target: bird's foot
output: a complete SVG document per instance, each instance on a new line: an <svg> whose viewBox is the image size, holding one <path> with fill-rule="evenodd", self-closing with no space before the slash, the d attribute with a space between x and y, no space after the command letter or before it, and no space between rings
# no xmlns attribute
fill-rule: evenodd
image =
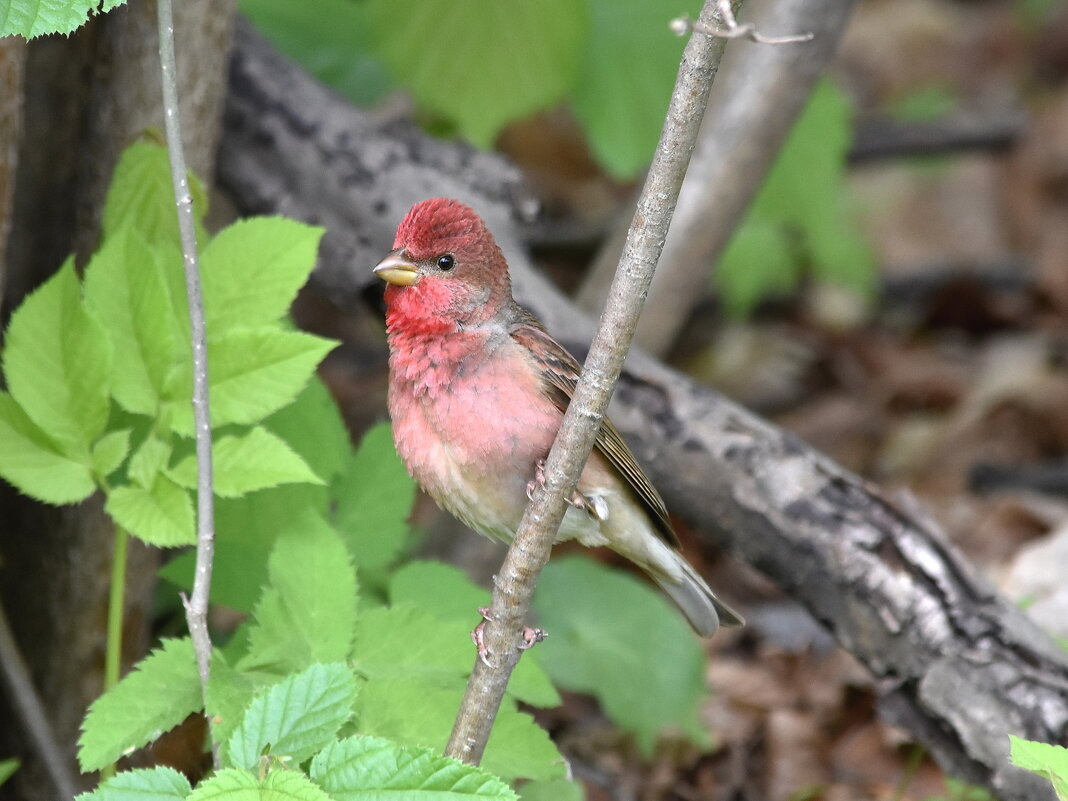
<svg viewBox="0 0 1068 801"><path fill-rule="evenodd" d="M587 496L575 489L567 501L572 507L585 512L593 519L603 523L608 517L608 509L607 504L601 496ZM545 480L545 459L539 459L535 465L535 476L527 485L527 494L528 500L533 500L533 490L539 487L544 488Z"/></svg>
<svg viewBox="0 0 1068 801"><path fill-rule="evenodd" d="M484 630L486 622L493 620L488 607L480 607L478 610L482 620L471 633L471 638L476 647L480 661L488 667L492 667L489 658L489 652L484 640ZM522 634L522 641L518 647L523 651L528 650L538 643L547 638L548 634L541 628L524 627Z"/></svg>

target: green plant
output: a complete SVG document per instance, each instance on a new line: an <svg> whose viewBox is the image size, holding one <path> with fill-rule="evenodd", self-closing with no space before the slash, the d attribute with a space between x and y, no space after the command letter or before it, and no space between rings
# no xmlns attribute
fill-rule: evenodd
<svg viewBox="0 0 1068 801"><path fill-rule="evenodd" d="M684 14L696 15L700 5L692 0L666 5L653 0L560 0L505 8L492 0L309 0L297 7L285 0L242 0L241 9L280 47L322 79L359 103L373 102L394 86L405 88L436 129L455 132L482 147L489 147L508 123L538 111L567 103L583 127L594 153L609 172L621 178L632 178L645 168L658 139L684 43L670 31L669 21Z"/></svg>
<svg viewBox="0 0 1068 801"><path fill-rule="evenodd" d="M1035 773L1050 781L1060 801L1068 801L1068 750L1062 746L1032 741L1009 735L1011 747L1010 757L1013 764L1019 767Z"/></svg>
<svg viewBox="0 0 1068 801"><path fill-rule="evenodd" d="M721 258L713 280L729 313L739 318L748 314L764 297L792 292L806 273L817 281L840 285L865 298L872 293L875 276L874 257L865 239L860 235L846 205L844 183L845 157L852 137L848 100L831 82L825 80L818 85L748 213Z"/></svg>

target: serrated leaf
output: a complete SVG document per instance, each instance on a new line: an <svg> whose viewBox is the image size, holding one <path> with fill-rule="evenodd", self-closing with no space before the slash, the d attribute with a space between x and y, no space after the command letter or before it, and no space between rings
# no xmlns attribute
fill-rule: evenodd
<svg viewBox="0 0 1068 801"><path fill-rule="evenodd" d="M457 123L459 133L481 147L489 147L506 122L558 103L574 81L588 22L585 5L567 0L546 0L536 3L502 5L494 0L374 0L367 5L375 52L398 82L407 88L420 106ZM417 59L412 57L412 42L448 41L448 48L426 48Z"/></svg>
<svg viewBox="0 0 1068 801"><path fill-rule="evenodd" d="M188 351L181 348L183 326L175 317L175 309L169 294L159 251L149 245L131 223L127 223L109 237L87 265L85 273L85 303L104 324L115 353L110 379L111 392L122 407L136 413L154 416L161 400L166 376L180 358L189 358Z"/></svg>
<svg viewBox="0 0 1068 801"><path fill-rule="evenodd" d="M149 434L139 447L131 459L128 471L130 479L142 487L147 489L153 486L157 478L162 473L170 458L172 451L171 445L161 440L153 434Z"/></svg>
<svg viewBox="0 0 1068 801"><path fill-rule="evenodd" d="M31 419L70 454L87 453L89 444L105 429L109 409L108 378L111 365L111 347L101 324L88 314L82 305L80 284L69 259L57 273L25 299L13 315L7 330L3 358L3 368L10 393Z"/></svg>
<svg viewBox="0 0 1068 801"><path fill-rule="evenodd" d="M165 640L160 647L144 659L114 687L92 703L82 727L83 732L79 741L79 763L83 772L97 770L115 762L127 750L145 745L201 708L201 688L192 645L189 638L174 640Z"/></svg>
<svg viewBox="0 0 1068 801"><path fill-rule="evenodd" d="M47 503L58 504L74 503L85 499L95 491L96 487L90 468L85 464L72 460L62 453L60 448L32 421L9 394L0 391L0 476L24 493Z"/></svg>
<svg viewBox="0 0 1068 801"><path fill-rule="evenodd" d="M301 673L288 677L251 702L240 724L230 737L224 750L224 761L230 765L248 770L255 769L263 753L275 757L288 757L294 765L302 762L334 739L341 726L349 719L356 694L356 682L351 670L343 663L313 664Z"/></svg>
<svg viewBox="0 0 1068 801"><path fill-rule="evenodd" d="M239 666L243 669L258 667L276 670L301 669L315 662L332 662L344 660L348 655L354 634L357 592L355 573L344 545L335 531L314 513L307 512L291 530L283 533L276 542L269 561L270 582L255 610L256 624L250 632L249 653Z"/></svg>
<svg viewBox="0 0 1068 801"><path fill-rule="evenodd" d="M121 772L103 782L95 791L78 795L74 801L165 801L169 799L184 800L193 791L185 776L173 768L161 766Z"/></svg>
<svg viewBox="0 0 1068 801"><path fill-rule="evenodd" d="M436 562L418 561L408 563L395 572L390 583L389 596L392 605L416 604L441 621L458 621L455 631L467 629L478 623L477 609L490 603L490 592L474 584L456 567ZM537 649L525 653L509 680L508 692L519 700L537 707L554 707L562 700L537 658Z"/></svg>
<svg viewBox="0 0 1068 801"><path fill-rule="evenodd" d="M293 400L309 380L319 362L338 343L306 333L269 328L231 330L218 337L209 337L209 371L213 428L229 424L254 424ZM183 361L169 378L166 393L172 431L188 436L193 434L191 365Z"/></svg>
<svg viewBox="0 0 1068 801"><path fill-rule="evenodd" d="M249 772L235 769L223 769L201 782L189 797L187 801L331 801L330 797L299 771L280 769L272 770L261 780Z"/></svg>
<svg viewBox="0 0 1068 801"><path fill-rule="evenodd" d="M28 39L51 34L69 34L84 24L91 13L96 11L98 4L95 0L8 0L0 10L0 37L18 35ZM106 0L101 10L106 11L125 3L125 0Z"/></svg>
<svg viewBox="0 0 1068 801"><path fill-rule="evenodd" d="M255 427L241 436L222 436L213 442L213 481L215 494L221 497L240 497L256 490L291 483L324 483L283 440L261 427ZM167 474L181 486L191 489L196 487L197 477L196 456L188 456Z"/></svg>
<svg viewBox="0 0 1068 801"><path fill-rule="evenodd" d="M696 19L701 3L688 0L673 5L642 0L589 0L591 25L579 72L570 95L571 104L599 161L616 177L631 179L650 163L659 138L678 70L685 40L675 35L669 28L670 21L687 11Z"/></svg>
<svg viewBox="0 0 1068 801"><path fill-rule="evenodd" d="M190 545L196 543L195 520L192 501L188 493L164 475L158 475L150 489L141 486L133 485L115 487L108 494L105 509L118 525L148 544L164 547L175 547L181 545Z"/></svg>
<svg viewBox="0 0 1068 801"><path fill-rule="evenodd" d="M204 284L204 302L207 330L217 334L239 326L247 328L275 323L286 314L299 289L304 284L315 265L318 244L325 230L280 217L260 217L237 221L220 232L203 251L201 264Z"/></svg>
<svg viewBox="0 0 1068 801"><path fill-rule="evenodd" d="M416 488L395 450L389 424L380 424L366 432L350 465L339 478L332 492L337 501L336 523L359 567L367 571L383 567L392 562L410 539L410 530L407 522L415 496Z"/></svg>
<svg viewBox="0 0 1068 801"><path fill-rule="evenodd" d="M446 688L420 677L380 678L369 681L362 687L356 702L356 722L358 732L388 738L404 745L428 747L439 753L448 740L464 690L463 685ZM488 771L510 781L517 778L538 779L561 778L567 774L562 758L546 732L538 726L530 715L517 711L513 701L506 701L500 708L481 764Z"/></svg>
<svg viewBox="0 0 1068 801"><path fill-rule="evenodd" d="M345 468L353 452L348 432L337 405L322 381L315 375L292 403L277 411L264 421L264 425L288 443L305 461L316 474L329 482Z"/></svg>
<svg viewBox="0 0 1068 801"><path fill-rule="evenodd" d="M105 242L123 227L133 227L144 241L153 245L164 242L175 245L179 242L177 218L168 152L164 145L143 140L134 143L124 150L117 164L106 196L102 220L102 234ZM199 178L190 172L188 177L198 227L208 209L208 196ZM202 246L208 241L199 228L197 239ZM184 301L184 291L179 297Z"/></svg>
<svg viewBox="0 0 1068 801"><path fill-rule="evenodd" d="M206 694L206 712L212 720L212 736L216 742L225 743L240 723L246 710L254 697L263 693L283 678L279 675L252 671L240 671L231 666L230 660L219 650L214 650L212 658L211 671Z"/></svg>
<svg viewBox="0 0 1068 801"><path fill-rule="evenodd" d="M129 451L129 444L131 433L130 428L107 433L92 446L91 453L93 468L98 475L106 477L119 468Z"/></svg>
<svg viewBox="0 0 1068 801"><path fill-rule="evenodd" d="M550 562L541 574L533 602L541 624L551 633L539 647L539 660L559 687L595 694L608 716L633 734L644 751L651 754L658 735L666 726L680 730L700 746L708 744L708 734L696 715L708 693L705 681L708 656L679 614L658 592L628 575L599 565L588 559L575 557Z"/></svg>
<svg viewBox="0 0 1068 801"><path fill-rule="evenodd" d="M501 780L486 771L434 753L425 748L405 748L378 737L350 737L327 746L311 763L310 776L338 801L372 801L385 798L410 799L414 801L453 801L466 797L507 801L516 799L514 792Z"/></svg>
<svg viewBox="0 0 1068 801"><path fill-rule="evenodd" d="M218 500L216 504L216 546L212 601L243 612L252 612L268 579L267 564L269 554L280 533L301 525L302 515L316 515L321 522L327 510L326 488L314 485L300 484L284 486L252 493L242 498ZM186 552L169 561L160 571L161 576L187 590L192 588L195 553Z"/></svg>
<svg viewBox="0 0 1068 801"><path fill-rule="evenodd" d="M1010 758L1014 765L1038 774L1049 780L1061 801L1068 801L1068 749L1061 746L1022 739L1013 735L1009 735L1011 746Z"/></svg>
<svg viewBox="0 0 1068 801"><path fill-rule="evenodd" d="M468 636L469 628L457 620L441 620L425 610L412 605L391 606L364 610L356 624L356 637L352 652L353 664L361 674L370 678L397 678L405 676L420 676L439 683L449 683L462 688L473 663L475 652Z"/></svg>

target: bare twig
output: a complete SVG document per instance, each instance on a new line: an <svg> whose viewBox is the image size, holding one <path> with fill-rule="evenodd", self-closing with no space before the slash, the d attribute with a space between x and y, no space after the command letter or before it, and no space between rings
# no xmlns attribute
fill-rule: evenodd
<svg viewBox="0 0 1068 801"><path fill-rule="evenodd" d="M758 25L813 30L817 39L805 48L744 46L730 48L709 102L709 108L680 197L672 228L636 336L637 345L658 356L668 352L688 318L690 309L707 292L710 273L772 165L817 80L832 57L855 0L752 0L746 8ZM600 308L622 247L619 235L608 238L577 294L580 303L589 310Z"/></svg>
<svg viewBox="0 0 1068 801"><path fill-rule="evenodd" d="M76 785L69 761L60 749L40 699L33 684L27 667L16 642L4 609L0 605L0 670L7 685L12 703L28 734L31 742L61 798L70 800L77 793Z"/></svg>
<svg viewBox="0 0 1068 801"><path fill-rule="evenodd" d="M698 34L687 44L658 146L634 216L617 274L576 390L546 464L544 489L536 490L498 575L484 641L496 663L491 668L477 660L445 754L470 763L479 763L511 673L519 657L520 631L538 575L549 557L553 539L566 510L566 502L589 455L631 341L640 311L663 245L723 49L723 40ZM701 16L701 22L710 26L717 17L716 0L706 0Z"/></svg>
<svg viewBox="0 0 1068 801"><path fill-rule="evenodd" d="M162 77L165 128L182 246L191 330L193 369L193 405L198 473L197 508L197 549L193 591L188 599L184 598L187 621L196 655L199 673L205 692L210 674L211 640L207 625L207 615L214 553L214 519L210 413L206 337L193 211L193 202L189 187L181 137L177 91L171 0L158 0L160 62Z"/></svg>
<svg viewBox="0 0 1068 801"><path fill-rule="evenodd" d="M695 23L687 15L671 21L672 31L681 36L690 32L697 31L711 36L729 39L745 38L756 43L773 45L809 42L816 36L813 32L777 37L771 37L761 34L753 23L738 24L729 0L716 0L723 28L708 25L699 20Z"/></svg>

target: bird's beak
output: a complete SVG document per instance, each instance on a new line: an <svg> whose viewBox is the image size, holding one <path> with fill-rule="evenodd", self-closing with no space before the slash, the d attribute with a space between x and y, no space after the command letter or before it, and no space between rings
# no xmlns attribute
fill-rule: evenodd
<svg viewBox="0 0 1068 801"><path fill-rule="evenodd" d="M403 250L395 250L389 254L374 268L373 272L386 282L400 286L410 286L416 284L420 277L417 267L403 257Z"/></svg>

